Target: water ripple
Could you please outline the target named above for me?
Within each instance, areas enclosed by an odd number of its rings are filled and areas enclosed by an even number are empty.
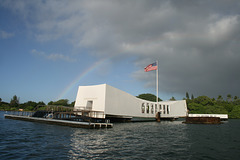
[[[116,123],[112,129],[105,129],[93,130],[53,125],[6,119],[3,118],[3,112],[0,112],[0,151],[1,159],[88,159],[161,159],[166,160],[171,159],[195,159],[239,159],[240,155],[239,151],[240,145],[240,127],[240,120],[231,120],[222,125],[192,125],[182,124],[183,121],[165,122],[123,123]]]

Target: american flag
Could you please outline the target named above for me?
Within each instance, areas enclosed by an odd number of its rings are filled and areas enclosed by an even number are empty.
[[[150,64],[146,67],[144,68],[145,72],[152,71],[153,70],[157,70],[157,66],[158,67],[156,62],[151,64]]]

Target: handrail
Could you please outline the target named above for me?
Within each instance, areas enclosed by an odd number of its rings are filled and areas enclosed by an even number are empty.
[[[32,115],[36,112],[32,111],[7,111],[6,114],[11,115],[24,116],[32,117]]]
[[[55,115],[64,114],[72,114],[86,117],[95,118],[105,118],[105,116],[104,111],[100,111],[92,110],[85,109],[85,107],[81,107],[81,109],[76,109],[70,112],[58,112],[54,113]]]
[[[60,111],[65,110],[74,110],[74,107],[63,106],[55,105],[37,105],[34,109],[34,111],[36,111],[41,107],[46,107],[46,111],[57,111],[62,110]]]

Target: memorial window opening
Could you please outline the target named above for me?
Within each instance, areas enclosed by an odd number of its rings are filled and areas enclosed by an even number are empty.
[[[147,102],[147,113],[149,113],[149,104]]]
[[[163,113],[166,114],[166,109],[164,104],[163,107]]]
[[[154,112],[154,108],[152,103],[151,105],[151,114],[155,113]]]
[[[142,103],[141,109],[143,114],[144,112],[145,114],[145,103]]]

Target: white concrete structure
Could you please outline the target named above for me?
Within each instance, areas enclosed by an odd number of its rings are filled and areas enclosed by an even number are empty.
[[[228,118],[228,114],[188,114],[188,117],[218,117],[222,120],[227,120]]]
[[[74,109],[75,111],[80,110],[92,111],[90,117],[95,118],[125,118],[133,121],[136,120],[155,120],[156,115],[159,111],[161,118],[174,118],[185,117],[187,114],[187,106],[185,100],[175,101],[160,101],[159,103],[143,100],[129,94],[106,84],[100,84],[102,85],[84,86],[79,86],[75,104]]]

